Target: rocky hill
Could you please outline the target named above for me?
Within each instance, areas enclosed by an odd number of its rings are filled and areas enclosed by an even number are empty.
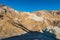
[[[43,30],[47,29],[47,31],[48,31],[55,34],[57,38],[59,38],[60,40],[60,10],[56,11],[52,10],[53,11],[47,11],[45,10],[33,12],[29,13],[31,12],[19,12],[15,10],[10,7],[3,5],[1,5],[0,8],[0,39],[14,36],[23,34],[28,32],[29,31],[35,31],[42,32],[43,34]]]

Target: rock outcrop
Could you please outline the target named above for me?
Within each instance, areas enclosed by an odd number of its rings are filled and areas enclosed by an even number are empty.
[[[8,37],[19,35],[26,33],[26,31],[24,31],[24,29],[20,27],[23,27],[24,26],[25,28],[27,28],[27,30],[30,30],[30,31],[39,31],[39,32],[43,32],[42,30],[44,30],[47,29],[47,31],[50,31],[52,33],[56,34],[56,36],[57,38],[60,38],[60,11],[59,10],[58,11],[45,11],[45,10],[42,10],[42,11],[36,11],[36,12],[32,12],[31,14],[30,12],[19,12],[11,8],[12,7],[4,6],[4,5],[0,6],[0,37],[2,39],[2,38],[7,38]],[[20,24],[20,26],[17,25],[17,24]],[[23,26],[21,26],[22,24]],[[15,24],[16,24],[16,25]]]

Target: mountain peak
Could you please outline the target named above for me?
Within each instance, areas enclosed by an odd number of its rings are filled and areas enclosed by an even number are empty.
[[[48,31],[53,32],[52,30],[54,30],[55,32],[54,34],[56,34],[57,35],[57,38],[60,38],[59,34],[60,35],[60,11],[46,11],[46,10],[42,10],[42,11],[31,12],[31,13],[30,12],[19,12],[15,10],[12,8],[4,5],[0,5],[0,36],[1,38],[7,38],[7,37],[16,36],[16,35],[21,35],[21,34],[27,33],[26,30],[30,30],[30,31],[38,31],[38,32],[43,32],[43,30],[45,30],[47,27]],[[19,24],[19,25],[16,24]],[[56,30],[57,27],[57,30]],[[22,26],[22,25],[24,25]],[[19,25],[20,25],[20,26]],[[22,27],[22,28],[21,28]],[[59,30],[59,31],[58,31]]]

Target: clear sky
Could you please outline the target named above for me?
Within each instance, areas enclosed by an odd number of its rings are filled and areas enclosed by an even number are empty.
[[[0,4],[4,4],[9,6],[15,9],[15,10],[22,11],[32,12],[38,10],[59,10],[60,8],[60,0],[0,0]]]

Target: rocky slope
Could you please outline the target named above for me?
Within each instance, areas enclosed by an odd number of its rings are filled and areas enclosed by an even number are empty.
[[[59,10],[57,11],[45,11],[45,10],[33,12],[32,13],[28,12],[19,12],[15,10],[10,7],[2,5],[0,7],[0,38],[5,38],[13,36],[20,35],[25,33],[27,32],[23,30],[25,29],[21,28],[21,27],[25,26],[24,27],[28,29],[28,30],[35,31],[44,32],[42,30],[48,29],[46,30],[57,35],[55,36],[58,38],[60,38],[60,11]],[[19,27],[17,24],[21,24],[20,25]],[[20,26],[22,25],[24,26]]]

